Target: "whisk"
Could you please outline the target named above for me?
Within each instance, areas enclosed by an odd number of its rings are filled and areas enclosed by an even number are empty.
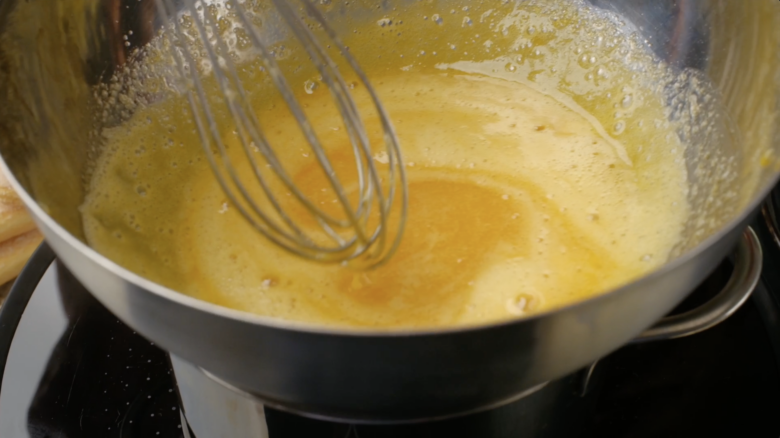
[[[336,64],[313,32],[297,14],[295,6],[288,0],[269,0],[293,35],[303,46],[327,87],[344,123],[354,155],[357,174],[357,202],[351,202],[344,186],[355,181],[340,181],[318,136],[293,92],[272,51],[237,0],[223,0],[240,22],[270,79],[281,95],[304,136],[345,216],[337,217],[322,210],[296,186],[261,128],[257,115],[251,106],[244,86],[238,75],[236,62],[228,55],[228,47],[215,19],[208,13],[201,13],[206,5],[195,0],[156,0],[157,11],[166,22],[171,23],[174,35],[183,35],[181,16],[186,15],[192,20],[218,85],[221,103],[227,107],[236,125],[244,155],[251,166],[253,178],[247,181],[239,176],[223,141],[224,127],[219,127],[204,90],[203,78],[196,65],[196,58],[189,44],[176,44],[174,51],[175,67],[186,85],[186,93],[204,151],[214,175],[228,199],[254,228],[275,244],[301,257],[327,263],[341,263],[360,260],[356,265],[363,267],[377,266],[389,259],[399,245],[406,219],[407,205],[407,186],[399,143],[389,118],[369,80],[317,8],[307,0],[300,0],[300,8],[324,33],[368,92],[381,124],[385,144],[386,172],[380,172],[374,160],[366,129],[355,101]],[[307,230],[282,205],[279,190],[273,188],[262,166],[272,169],[270,173],[315,220],[318,230]],[[259,184],[267,202],[261,202],[250,194],[250,184]],[[390,220],[391,213],[397,214],[398,219]]]

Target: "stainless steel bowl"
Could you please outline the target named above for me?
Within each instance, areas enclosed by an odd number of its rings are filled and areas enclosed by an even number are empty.
[[[88,164],[98,152],[94,136],[106,122],[95,102],[94,88],[131,60],[133,50],[148,43],[162,23],[156,18],[153,0],[61,0],[56,2],[0,0],[0,152],[7,170],[52,248],[72,272],[98,299],[127,324],[177,356],[199,366],[223,383],[290,410],[334,418],[389,421],[431,418],[493,406],[515,398],[537,386],[578,369],[630,341],[680,302],[733,248],[755,209],[778,177],[778,43],[780,39],[780,6],[773,0],[737,1],[725,0],[591,0],[594,6],[612,11],[634,26],[659,58],[669,65],[681,88],[700,78],[715,89],[718,123],[680,134],[701,137],[686,155],[691,176],[693,213],[686,241],[662,269],[607,294],[529,318],[473,328],[377,333],[330,329],[251,315],[199,301],[134,275],[86,246],[79,211],[89,179]],[[350,20],[376,20],[388,13],[403,11],[407,1],[333,2],[326,10],[335,27]],[[732,163],[733,178],[726,179],[712,157],[721,154]],[[676,103],[676,115],[691,113],[693,102],[688,98]],[[436,0],[444,11],[477,2]]]

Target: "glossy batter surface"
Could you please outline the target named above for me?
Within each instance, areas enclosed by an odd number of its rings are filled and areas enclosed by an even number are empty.
[[[350,48],[359,54],[400,138],[409,182],[409,217],[401,246],[390,262],[371,272],[304,261],[277,248],[255,232],[223,195],[207,164],[186,101],[180,96],[140,108],[128,123],[104,132],[106,147],[96,166],[82,211],[88,243],[102,253],[131,270],[171,288],[206,301],[262,315],[328,325],[383,328],[452,326],[497,321],[556,308],[611,290],[644,275],[667,261],[688,216],[684,148],[667,122],[659,97],[636,86],[636,75],[618,68],[623,55],[608,45],[610,74],[617,84],[593,96],[572,91],[590,89],[570,79],[551,86],[536,67],[543,61],[495,55],[502,46],[481,44],[487,54],[483,60],[457,61],[452,40],[433,38],[422,54],[440,56],[432,61],[408,64],[408,58],[377,55],[375,65],[370,64],[371,47],[387,35],[388,21],[362,29]],[[263,91],[268,85],[247,69],[241,71],[259,119],[276,150],[289,167],[297,185],[327,209],[335,203],[293,120],[280,101]],[[351,150],[329,92],[313,81],[307,80],[295,91],[342,179],[354,178]],[[601,75],[593,49],[580,61],[580,44],[567,36],[566,22],[578,27],[576,13],[567,8],[546,34],[532,33],[537,44],[547,43],[548,74],[568,68],[566,50],[572,51],[573,62]],[[550,21],[529,2],[528,10],[518,10],[503,20],[503,26],[533,26],[534,16]],[[228,133],[222,138],[236,162],[241,163],[238,135]],[[373,144],[382,144],[377,123],[369,110],[365,116]],[[441,28],[435,17],[421,10],[420,21]],[[506,40],[531,58],[537,50]],[[367,97],[356,91],[358,106],[368,108]],[[379,166],[386,158],[379,148],[374,158]],[[229,124],[226,112],[217,112],[218,121]],[[556,47],[550,34],[569,42]],[[302,212],[289,205],[292,216],[303,219]],[[419,40],[397,31],[398,39]],[[248,177],[248,168],[239,164],[239,172]]]
[[[205,163],[192,132],[165,133],[164,117],[175,117],[164,104],[136,115],[132,134],[113,137],[115,152],[101,162],[83,211],[90,244],[135,271],[198,298],[255,313],[305,321],[366,326],[433,326],[490,321],[567,304],[625,283],[662,263],[678,238],[686,207],[680,186],[685,176],[670,154],[655,178],[638,184],[635,171],[583,116],[529,87],[497,79],[444,73],[436,75],[401,75],[382,79],[377,86],[402,141],[409,179],[410,206],[408,226],[399,251],[387,265],[366,273],[339,266],[324,266],[301,260],[274,247],[250,228],[234,208],[230,208]],[[318,99],[330,99],[326,93],[307,96],[311,117],[319,123],[339,127],[338,117],[329,111],[318,112]],[[280,142],[298,129],[288,118],[273,119],[273,110],[261,115],[270,119]],[[317,187],[316,173],[303,166],[295,178],[305,190]],[[174,140],[170,146],[142,147],[165,135]],[[344,150],[342,162],[346,170],[350,157]]]

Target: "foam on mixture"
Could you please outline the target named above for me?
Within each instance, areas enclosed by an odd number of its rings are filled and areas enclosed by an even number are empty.
[[[220,305],[279,318],[332,325],[382,328],[447,326],[483,323],[532,314],[572,303],[621,286],[664,264],[679,241],[689,213],[684,148],[667,119],[663,99],[649,88],[641,88],[634,63],[620,70],[618,59],[629,59],[615,48],[601,69],[591,66],[608,48],[589,47],[584,62],[571,41],[544,49],[552,61],[547,68],[565,68],[569,49],[575,65],[586,64],[585,84],[588,71],[613,77],[609,90],[599,84],[603,105],[572,90],[583,84],[550,82],[523,74],[524,58],[507,54],[522,37],[508,38],[506,46],[488,45],[490,56],[476,59],[465,55],[408,64],[409,59],[384,50],[373,65],[366,55],[387,30],[388,21],[361,28],[362,35],[346,42],[366,67],[401,141],[409,183],[409,218],[400,249],[387,264],[369,272],[309,262],[282,251],[258,234],[226,199],[210,172],[185,100],[179,95],[137,108],[127,123],[104,132],[106,147],[96,163],[82,210],[88,242],[98,251],[131,270],[171,288]],[[296,125],[280,101],[264,90],[268,81],[246,80],[258,118],[299,186],[327,209],[334,202],[331,192],[321,191],[322,180]],[[351,154],[338,113],[334,112],[329,91],[314,86],[305,72],[297,94],[342,178],[350,178]],[[437,55],[457,44],[443,38],[428,43],[426,55]],[[373,144],[381,144],[381,133],[370,109],[364,113]],[[239,137],[227,128],[223,140],[239,164]],[[420,10],[421,24],[440,26],[429,12]],[[459,21],[458,26],[477,26],[477,16]],[[366,96],[356,93],[358,107],[369,108]],[[555,33],[555,20],[543,15],[551,27],[536,30]],[[219,123],[230,126],[227,114],[217,112]],[[618,25],[602,32],[616,40]],[[248,79],[257,73],[247,68],[239,73]],[[496,23],[484,32],[505,32]],[[249,168],[239,165],[239,172],[249,177]],[[527,14],[516,19],[527,24]]]

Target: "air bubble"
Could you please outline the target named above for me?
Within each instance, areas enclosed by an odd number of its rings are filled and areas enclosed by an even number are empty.
[[[263,289],[269,289],[272,287],[276,286],[279,282],[275,279],[271,278],[266,278],[262,280],[261,285]]]
[[[304,82],[304,91],[308,94],[313,94],[315,89],[317,88],[317,83],[311,80],[308,80]]]
[[[514,64],[510,63],[507,63],[505,66],[505,70],[509,72],[515,72],[517,68]]]
[[[436,24],[441,25],[443,24],[443,20],[439,14],[433,14],[432,17],[433,20]]]
[[[521,293],[515,297],[508,300],[506,307],[509,312],[516,315],[525,315],[535,307],[535,299],[532,295],[525,293]]]
[[[614,132],[617,136],[618,135],[622,134],[625,130],[626,124],[624,121],[620,121],[615,124],[614,128]]]
[[[373,158],[378,162],[382,164],[388,164],[389,162],[389,156],[386,151],[381,151],[376,154],[375,154]]]

